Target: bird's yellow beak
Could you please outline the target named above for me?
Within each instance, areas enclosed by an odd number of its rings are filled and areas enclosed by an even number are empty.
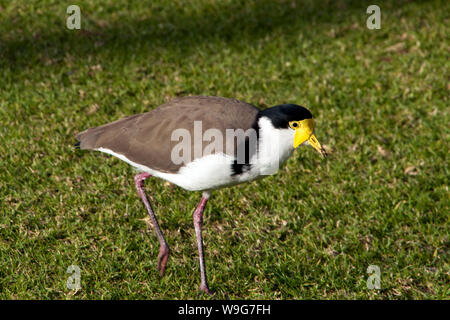
[[[328,155],[317,139],[314,134],[314,127],[315,127],[313,119],[306,119],[298,122],[298,126],[295,130],[294,143],[293,142],[294,148],[296,148],[303,143],[307,141],[307,142],[321,154],[325,157]]]

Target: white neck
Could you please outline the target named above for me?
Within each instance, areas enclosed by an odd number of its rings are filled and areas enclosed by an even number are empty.
[[[256,158],[252,158],[251,162],[254,168],[259,170],[260,174],[267,175],[275,174],[278,170],[292,154],[294,150],[293,144],[295,132],[291,129],[276,129],[272,124],[271,120],[265,117],[261,117],[258,123],[260,128],[259,133],[259,137],[258,152]]]

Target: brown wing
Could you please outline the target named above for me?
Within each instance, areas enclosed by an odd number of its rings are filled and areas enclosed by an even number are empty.
[[[193,96],[179,98],[162,105],[149,112],[135,115],[101,126],[88,129],[78,134],[76,138],[80,141],[80,149],[91,149],[104,148],[109,149],[116,153],[126,156],[129,160],[159,171],[173,173],[178,171],[182,164],[174,164],[171,160],[172,150],[180,141],[171,141],[172,133],[175,129],[183,128],[189,131],[191,135],[192,159],[195,159],[193,148],[194,144],[194,121],[202,121],[202,132],[214,128],[223,132],[225,152],[225,129],[240,129],[247,130],[253,126],[259,109],[250,104],[238,100],[218,97]],[[211,142],[203,142],[203,148]]]

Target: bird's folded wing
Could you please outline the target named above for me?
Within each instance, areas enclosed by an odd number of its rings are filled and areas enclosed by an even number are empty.
[[[192,161],[200,153],[194,152],[194,139],[201,141],[202,151],[211,141],[203,141],[203,137],[194,136],[194,121],[201,121],[201,130],[202,134],[209,129],[218,129],[223,135],[223,151],[226,152],[226,129],[240,129],[247,130],[254,125],[259,109],[249,104],[233,99],[199,96],[201,97],[186,97],[173,100],[149,112],[130,116],[105,125],[85,130],[77,135],[81,149],[96,149],[103,148],[125,156],[130,160],[134,162],[162,172],[176,173],[183,164],[175,164],[171,159],[171,151],[181,140],[172,141],[172,134],[177,129],[186,129],[190,135]],[[236,148],[232,151],[235,155]]]

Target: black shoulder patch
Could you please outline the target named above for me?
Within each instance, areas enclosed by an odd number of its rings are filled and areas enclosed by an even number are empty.
[[[238,164],[236,159],[235,161],[234,159],[234,163],[232,165],[232,176],[240,175],[241,174],[250,170],[251,168],[251,164]]]
[[[239,175],[249,171],[253,165],[250,162],[250,160],[257,151],[259,139],[259,126],[258,122],[261,116],[261,112],[259,112],[252,127],[256,133],[256,145],[250,145],[250,142],[247,136],[245,139],[245,161],[242,163],[238,163],[237,155],[231,167],[232,172],[231,176]]]

